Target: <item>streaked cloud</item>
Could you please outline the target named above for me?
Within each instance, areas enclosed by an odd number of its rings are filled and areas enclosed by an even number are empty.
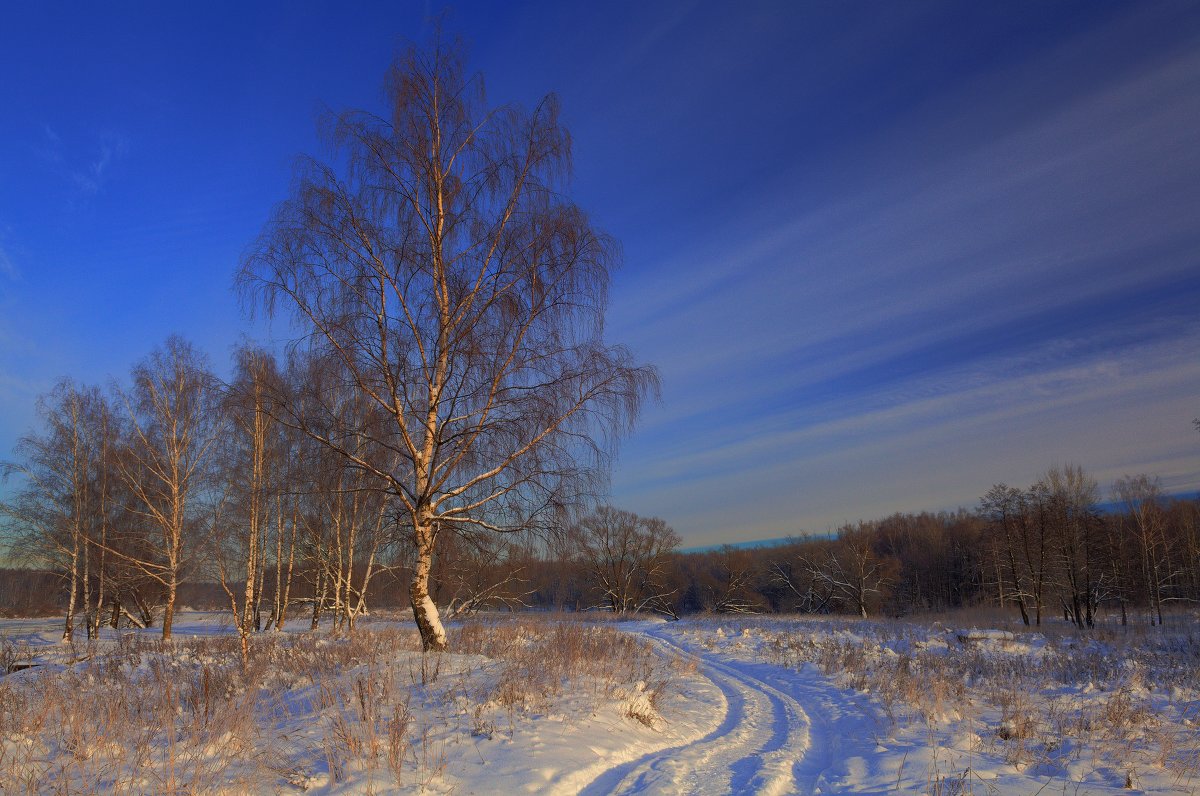
[[[614,503],[672,522],[690,545],[776,536],[894,512],[971,505],[996,480],[1027,485],[1052,463],[1079,461],[1103,482],[1127,472],[1157,472],[1169,489],[1196,489],[1200,444],[1190,419],[1199,414],[1200,182],[1200,11],[1186,4],[1040,3],[687,3],[624,5],[578,2],[490,5],[468,1],[459,21],[494,100],[530,102],[556,90],[576,146],[574,197],[626,249],[627,265],[614,279],[608,334],[662,369],[665,395],[624,447],[614,475]],[[286,189],[291,156],[323,151],[311,136],[313,103],[378,109],[378,79],[401,34],[419,38],[430,29],[420,10],[384,4],[293,14],[282,28],[271,15],[163,8],[132,35],[109,13],[41,13],[8,43],[32,80],[2,86],[9,150],[35,156],[5,160],[0,255],[0,398],[7,409],[0,433],[10,441],[27,426],[31,391],[63,373],[102,382],[172,329],[193,336],[216,357],[243,329],[226,284],[240,254]]]
[[[665,373],[665,407],[649,416],[644,438],[634,440],[616,482],[616,492],[640,510],[667,515],[697,543],[719,541],[730,534],[773,536],[896,511],[971,505],[996,481],[1028,482],[1054,462],[1079,460],[1103,479],[1138,469],[1159,473],[1167,484],[1195,485],[1200,463],[1185,455],[1192,416],[1200,412],[1200,327],[1194,309],[1200,297],[1200,228],[1200,150],[1194,144],[1200,121],[1200,50],[1197,46],[1139,64],[1105,85],[1084,86],[1068,100],[959,141],[954,129],[977,129],[978,99],[965,94],[891,139],[886,136],[864,159],[886,165],[874,183],[810,207],[800,186],[779,182],[727,229],[751,230],[714,252],[686,252],[618,310],[619,329]],[[774,228],[763,231],[756,218],[775,218]],[[805,207],[788,218],[789,203]]]

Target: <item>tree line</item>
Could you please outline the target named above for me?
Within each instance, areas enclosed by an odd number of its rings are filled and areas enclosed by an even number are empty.
[[[780,545],[752,548],[728,545],[703,552],[674,552],[674,534],[609,511],[596,516],[621,518],[622,533],[605,532],[597,538],[657,536],[667,542],[667,550],[648,542],[596,545],[589,520],[574,527],[580,541],[539,566],[530,604],[559,609],[645,607],[674,617],[697,612],[730,613],[796,612],[801,613],[899,616],[985,605],[1012,611],[1027,626],[1040,626],[1048,617],[1060,617],[1082,629],[1093,627],[1102,613],[1129,623],[1161,624],[1168,606],[1200,603],[1200,500],[1165,496],[1157,479],[1144,474],[1117,479],[1106,496],[1081,466],[1052,467],[1027,490],[998,483],[971,510],[893,515],[879,520],[848,524],[826,537],[796,537]],[[631,584],[612,598],[613,583]],[[640,574],[617,579],[614,574],[633,570]]]
[[[105,391],[64,381],[39,401],[40,429],[19,442],[21,489],[2,507],[10,554],[30,568],[7,571],[0,599],[9,612],[47,609],[49,601],[63,613],[65,640],[80,628],[91,638],[105,625],[160,626],[168,639],[182,588],[188,605],[226,609],[245,649],[253,633],[280,629],[290,617],[349,629],[374,607],[411,607],[412,593],[404,588],[420,565],[407,514],[366,472],[281,417],[280,400],[293,407],[322,399],[353,417],[356,392],[328,377],[313,356],[295,354],[281,365],[271,353],[248,346],[237,350],[230,382],[220,382],[201,353],[181,338],[173,338],[132,368],[128,386]],[[989,604],[1014,611],[1026,625],[1040,625],[1050,614],[1090,628],[1103,610],[1128,621],[1162,622],[1165,606],[1200,601],[1200,502],[1164,496],[1156,479],[1143,475],[1120,478],[1102,507],[1099,486],[1081,467],[1054,467],[1026,490],[999,484],[985,493],[974,511],[904,514],[844,526],[828,537],[798,537],[771,547],[679,552],[680,538],[666,522],[603,505],[519,533],[446,533],[429,570],[429,597],[444,618],[484,609],[596,610],[663,614],[787,612],[892,616]]]

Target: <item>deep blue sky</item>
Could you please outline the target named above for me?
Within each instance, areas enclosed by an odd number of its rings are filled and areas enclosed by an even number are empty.
[[[625,263],[614,283],[608,335],[661,368],[665,393],[623,451],[614,474],[615,503],[669,520],[690,544],[779,536],[897,511],[971,506],[997,480],[1026,485],[1053,463],[1080,462],[1105,484],[1125,472],[1157,472],[1169,490],[1195,490],[1200,476],[1200,436],[1190,428],[1200,406],[1200,10],[1196,3],[1037,2],[458,3],[446,25],[467,39],[492,101],[529,103],[557,91],[575,142],[574,197],[624,245]],[[432,6],[398,3],[52,4],[5,8],[0,40],[0,453],[33,423],[33,399],[64,375],[103,384],[176,331],[207,349],[221,372],[240,334],[269,335],[245,322],[230,284],[240,256],[287,190],[295,154],[322,152],[313,121],[322,107],[380,108],[382,73],[401,41],[427,37]]]

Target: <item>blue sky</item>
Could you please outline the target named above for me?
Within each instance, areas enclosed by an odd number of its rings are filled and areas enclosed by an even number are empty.
[[[1200,7],[1187,3],[765,3],[458,3],[446,26],[467,39],[492,101],[532,103],[549,90],[558,93],[575,143],[574,197],[624,248],[624,265],[614,279],[608,333],[663,372],[663,398],[624,447],[612,478],[615,503],[669,520],[689,545],[813,532],[895,511],[967,507],[998,480],[1025,485],[1054,463],[1080,462],[1104,484],[1124,473],[1155,472],[1172,491],[1195,491],[1200,474],[1200,312]],[[414,3],[136,4],[10,6],[0,37],[0,452],[32,424],[34,398],[64,375],[103,384],[175,331],[202,345],[222,372],[238,338],[282,333],[244,319],[230,284],[239,258],[288,187],[294,156],[322,152],[313,121],[322,107],[380,108],[382,75],[399,42],[426,37],[434,7]]]

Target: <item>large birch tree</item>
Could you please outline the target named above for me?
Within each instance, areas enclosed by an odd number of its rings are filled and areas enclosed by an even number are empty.
[[[415,565],[409,595],[425,649],[445,649],[446,637],[428,586],[439,534],[518,530],[551,518],[571,491],[601,474],[618,435],[627,429],[656,377],[651,369],[636,364],[627,349],[605,343],[602,332],[609,274],[619,250],[562,191],[570,165],[570,137],[558,120],[558,101],[549,95],[530,112],[515,106],[487,107],[481,78],[464,73],[461,48],[437,43],[428,50],[408,49],[386,75],[387,113],[349,111],[328,120],[328,135],[338,154],[336,163],[303,160],[291,198],[280,206],[241,270],[240,281],[254,305],[292,313],[303,331],[301,343],[328,362],[334,377],[354,387],[372,406],[370,423],[280,409],[280,414],[366,473],[401,507]]]

